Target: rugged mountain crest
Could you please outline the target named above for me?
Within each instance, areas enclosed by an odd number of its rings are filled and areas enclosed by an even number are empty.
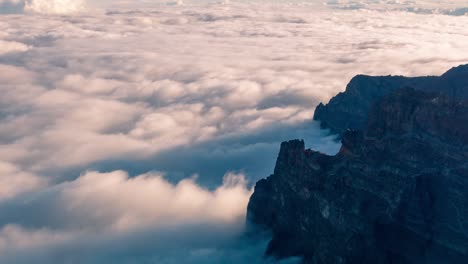
[[[468,102],[454,99],[444,95],[405,88],[380,97],[373,106],[369,106],[369,115],[360,109],[367,120],[361,122],[362,130],[348,129],[342,135],[342,148],[336,156],[329,156],[304,148],[304,141],[294,140],[282,144],[273,175],[258,182],[248,206],[247,221],[261,228],[271,231],[273,235],[266,254],[278,257],[303,256],[305,263],[324,264],[336,264],[372,263],[376,264],[465,263],[468,259]],[[383,83],[372,77],[358,76],[348,87],[347,92],[376,91],[370,86],[395,87],[408,80],[402,77],[387,77]],[[337,101],[332,101],[328,109],[340,109]],[[456,68],[452,71],[465,73],[465,68]],[[340,102],[351,100],[346,94]],[[355,86],[362,83],[369,86],[362,88]]]
[[[320,103],[315,110],[314,119],[320,121],[323,128],[328,128],[334,133],[342,135],[348,128],[353,129],[363,129],[371,106],[380,98],[400,88],[409,87],[419,90],[429,92],[436,92],[444,94],[452,98],[468,100],[468,65],[461,65],[450,70],[438,78],[433,76],[425,77],[411,77],[413,78],[398,76],[373,76],[359,75],[353,78],[347,86],[345,91],[332,98],[329,103],[325,105]]]

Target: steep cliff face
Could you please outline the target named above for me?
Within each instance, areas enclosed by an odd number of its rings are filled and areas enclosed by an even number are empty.
[[[273,236],[266,253],[277,257],[304,256],[304,263],[374,263],[467,263],[468,257],[468,103],[454,100],[442,95],[426,93],[412,89],[400,89],[389,95],[382,97],[371,107],[367,122],[362,130],[347,130],[342,137],[342,148],[336,156],[329,156],[304,148],[304,141],[294,140],[282,144],[273,175],[258,182],[248,206],[247,220],[258,227],[271,231]]]
[[[341,135],[348,129],[362,129],[365,125],[371,106],[380,98],[400,88],[409,87],[419,90],[429,92],[439,92],[453,98],[462,99],[468,99],[468,65],[463,65],[451,69],[440,77],[415,77],[411,78],[399,76],[373,76],[359,75],[353,78],[346,88],[345,92],[339,94],[331,99],[329,103],[325,105],[321,103],[317,106],[314,116],[314,120],[321,121],[322,127],[328,128],[333,132]]]

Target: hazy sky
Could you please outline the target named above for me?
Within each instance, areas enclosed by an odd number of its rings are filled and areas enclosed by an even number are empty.
[[[468,63],[468,1],[217,1],[146,1],[0,0],[0,127],[0,263],[269,263],[261,257],[267,240],[252,241],[242,236],[246,206],[256,180],[272,173],[280,141],[303,137],[309,147],[332,155],[340,146],[328,132],[319,129],[319,125],[311,120],[315,106],[343,90],[350,79],[357,74],[388,75],[439,75],[453,66]]]
[[[437,12],[452,11],[466,13],[467,1],[463,0],[388,0],[0,0],[0,7],[4,13],[19,12],[24,10],[28,12],[55,13],[68,13],[80,11],[89,12],[90,10],[114,8],[142,8],[159,6],[164,5],[193,5],[220,4],[231,4],[235,3],[252,4],[273,4],[286,5],[294,4],[314,6],[324,6],[333,7],[341,9],[369,9],[392,10],[397,9],[410,10],[417,9],[418,12],[437,11]]]

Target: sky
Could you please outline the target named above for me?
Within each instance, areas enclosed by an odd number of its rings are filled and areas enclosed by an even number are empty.
[[[244,236],[246,207],[256,181],[271,174],[281,141],[298,138],[305,139],[307,147],[332,155],[338,151],[340,145],[331,134],[312,119],[315,106],[344,90],[348,81],[356,74],[417,76],[424,75],[439,75],[454,66],[468,63],[468,1],[338,1],[146,1],[0,0],[0,206],[0,263],[253,263],[276,263],[263,257],[269,234],[253,238]],[[284,263],[297,263],[298,259],[287,259]]]

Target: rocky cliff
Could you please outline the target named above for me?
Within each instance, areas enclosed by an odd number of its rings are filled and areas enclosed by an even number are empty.
[[[413,78],[398,76],[373,76],[359,75],[353,78],[347,86],[345,91],[332,98],[328,104],[319,103],[315,111],[314,120],[320,121],[323,128],[328,128],[334,133],[342,135],[348,128],[355,129],[362,129],[367,119],[370,108],[378,99],[400,88],[409,87],[419,90],[429,92],[439,92],[453,98],[464,99],[468,99],[468,65],[461,65],[450,70],[439,77],[413,77]]]
[[[359,108],[355,106],[351,112],[333,120],[347,120],[353,116],[359,116],[358,130],[347,130],[342,137],[342,148],[336,156],[329,156],[304,148],[304,141],[296,140],[282,143],[273,175],[258,182],[249,203],[247,217],[248,221],[258,228],[271,231],[273,236],[266,253],[277,257],[302,256],[305,263],[323,264],[386,263],[412,264],[421,263],[468,263],[468,102],[444,95],[424,92],[405,87],[379,97],[374,104]],[[376,79],[365,77],[357,77],[348,87],[347,92],[368,95],[376,90],[374,86]],[[377,81],[382,87],[397,87],[411,80],[403,77],[390,77],[383,82]],[[341,99],[330,102],[329,109],[342,109],[335,102],[352,102],[347,95],[341,95]],[[367,87],[357,87],[358,79],[366,79]],[[463,87],[466,83],[453,83],[454,87]]]

